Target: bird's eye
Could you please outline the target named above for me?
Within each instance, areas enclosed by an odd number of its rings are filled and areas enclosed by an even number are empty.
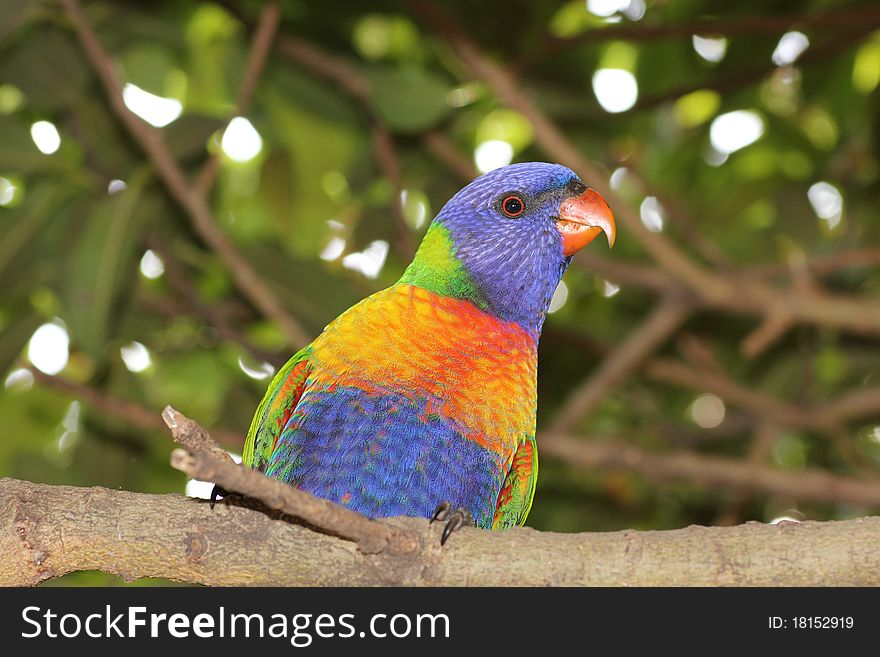
[[[505,215],[512,218],[521,215],[525,208],[525,204],[522,198],[517,195],[509,195],[502,200],[501,208]]]

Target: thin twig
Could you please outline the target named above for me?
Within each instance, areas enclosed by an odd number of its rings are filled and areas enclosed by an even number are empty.
[[[174,441],[190,452],[202,454],[216,461],[233,464],[235,463],[231,456],[213,440],[207,430],[169,405],[163,409],[161,416],[165,426],[171,431]]]
[[[56,375],[48,375],[32,367],[28,367],[35,381],[41,385],[67,393],[104,414],[118,418],[133,426],[147,430],[160,430],[166,428],[157,411],[133,402],[113,396],[88,385],[73,382]],[[230,447],[240,447],[244,436],[233,431],[218,429],[214,431],[221,443]]]
[[[468,183],[479,175],[473,161],[461,152],[448,136],[438,130],[429,130],[422,135],[422,139],[428,151],[457,176],[462,183]]]
[[[235,106],[237,116],[241,116],[248,111],[266,63],[267,57],[276,35],[280,19],[280,12],[276,1],[265,3],[255,31],[250,51]],[[219,151],[214,151],[208,157],[198,175],[194,186],[197,193],[206,196],[211,188],[218,172],[220,159]]]
[[[541,456],[558,458],[569,464],[595,470],[633,472],[653,482],[687,481],[711,489],[720,488],[753,494],[772,495],[784,495],[800,501],[848,504],[871,508],[880,508],[880,479],[836,475],[817,468],[807,468],[794,472],[778,470],[737,459],[703,456],[690,451],[678,450],[660,454],[610,440],[586,440],[563,434],[539,434],[538,441]]]
[[[734,37],[744,35],[775,35],[792,28],[821,30],[842,27],[857,27],[880,20],[880,14],[875,7],[859,7],[803,14],[775,16],[738,16],[698,20],[676,24],[663,24],[625,23],[594,29],[572,37],[564,38],[549,36],[543,41],[540,47],[520,58],[514,65],[518,69],[529,67],[566,49],[584,44],[602,43],[612,40],[643,42],[654,40],[689,38],[694,35]]]
[[[403,203],[403,183],[399,161],[392,134],[384,125],[377,121],[372,121],[371,134],[376,160],[383,175],[391,185],[391,209],[395,222],[395,229],[396,237],[394,241],[396,250],[401,257],[407,261],[411,260],[415,252],[415,247],[413,236],[405,217]]]
[[[757,328],[744,338],[740,346],[740,352],[747,358],[754,358],[762,353],[785,334],[793,325],[791,317],[780,314],[769,314]]]
[[[581,384],[573,390],[556,416],[551,428],[552,432],[563,433],[569,431],[583,418],[593,410],[609,393],[647,358],[685,322],[691,313],[692,305],[678,298],[669,297],[663,299],[635,330],[608,355],[594,373]]]
[[[821,404],[815,404],[808,408],[775,399],[750,387],[740,385],[724,375],[708,370],[696,370],[672,360],[658,358],[648,362],[643,370],[650,378],[700,391],[711,392],[755,415],[769,419],[786,426],[822,431],[837,423],[871,417],[880,413],[880,390],[875,386],[851,391],[834,400]]]
[[[365,75],[358,69],[347,61],[330,54],[318,47],[300,38],[287,35],[280,35],[277,42],[277,51],[290,60],[295,62],[306,71],[330,81],[342,91],[360,103],[373,122],[386,130],[375,116],[370,105],[370,84]],[[470,159],[462,155],[447,137],[437,130],[429,130],[419,135],[426,148],[430,152],[455,173],[462,182],[469,182],[478,175],[474,166]]]
[[[107,94],[111,108],[135,140],[147,154],[171,195],[189,217],[197,233],[214,250],[230,271],[237,286],[255,307],[280,326],[293,345],[300,346],[310,341],[308,335],[296,319],[287,312],[277,296],[259,276],[250,264],[240,253],[235,245],[219,228],[204,196],[191,188],[183,172],[157,131],[129,111],[122,99],[122,88],[110,57],[98,40],[76,0],[59,0]]]
[[[284,364],[284,357],[259,347],[234,327],[227,317],[228,313],[224,313],[215,305],[209,304],[204,302],[193,284],[186,275],[163,240],[155,235],[148,237],[148,247],[162,257],[165,269],[165,275],[171,288],[185,300],[187,312],[193,312],[202,317],[207,324],[216,331],[218,335],[239,345],[256,359],[268,362],[277,368]]]
[[[172,451],[171,465],[191,478],[216,483],[228,491],[233,491],[261,501],[270,508],[294,516],[323,531],[356,543],[363,553],[374,554],[389,548],[396,552],[416,547],[416,541],[389,526],[375,521],[347,508],[297,489],[278,479],[272,479],[246,466],[235,464],[212,440],[207,430],[168,406],[163,412],[162,417],[176,441],[185,448]]]
[[[700,297],[704,304],[737,311],[766,315],[779,311],[790,314],[802,322],[845,328],[855,332],[880,335],[880,304],[867,299],[819,294],[808,296],[793,294],[788,290],[776,288],[759,281],[742,281],[710,271],[700,265],[662,234],[649,231],[642,223],[638,212],[607,185],[605,175],[585,157],[551,120],[523,92],[522,87],[508,71],[488,58],[466,34],[441,9],[422,0],[411,0],[410,4],[447,40],[474,77],[484,80],[502,102],[523,114],[531,122],[538,145],[555,160],[572,168],[589,184],[606,197],[626,231],[643,246],[657,263],[683,286]]]
[[[706,81],[686,84],[668,91],[642,97],[630,108],[612,116],[616,117],[625,116],[654,108],[699,90],[710,90],[726,95],[760,81],[777,71],[779,67],[771,62],[735,72]],[[866,36],[878,28],[878,23],[876,19],[866,24],[860,24],[852,30],[814,45],[800,56],[796,65],[801,66],[811,63],[826,61],[835,54],[854,48]],[[589,117],[596,120],[610,118],[609,113],[596,113]]]

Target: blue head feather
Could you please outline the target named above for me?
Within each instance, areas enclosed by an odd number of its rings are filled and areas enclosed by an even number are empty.
[[[582,191],[579,179],[572,170],[557,164],[532,162],[510,165],[496,169],[476,179],[461,190],[444,206],[434,221],[449,230],[455,257],[460,261],[480,292],[487,311],[504,320],[518,323],[538,337],[553,294],[570,261],[563,253],[562,240],[555,223],[559,208],[563,200]],[[501,202],[512,193],[525,200],[525,208],[520,216],[507,217],[501,209]]]

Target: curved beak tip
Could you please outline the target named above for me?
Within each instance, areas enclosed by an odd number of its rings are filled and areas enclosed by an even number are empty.
[[[559,210],[558,225],[562,238],[564,255],[568,256],[572,255],[595,239],[600,232],[604,232],[608,241],[609,248],[613,247],[616,240],[616,225],[613,214],[608,204],[603,197],[592,189],[587,189],[583,194],[565,200],[561,205]]]

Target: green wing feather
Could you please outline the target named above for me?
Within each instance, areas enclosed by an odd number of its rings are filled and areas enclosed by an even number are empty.
[[[255,412],[244,446],[242,458],[244,464],[256,469],[265,470],[275,445],[287,421],[292,414],[302,394],[310,369],[311,346],[309,345],[297,352],[278,372],[272,380],[263,399]]]
[[[521,442],[514,456],[497,500],[492,529],[501,530],[524,524],[530,510],[534,496],[538,470],[537,446],[534,437],[529,437]]]

